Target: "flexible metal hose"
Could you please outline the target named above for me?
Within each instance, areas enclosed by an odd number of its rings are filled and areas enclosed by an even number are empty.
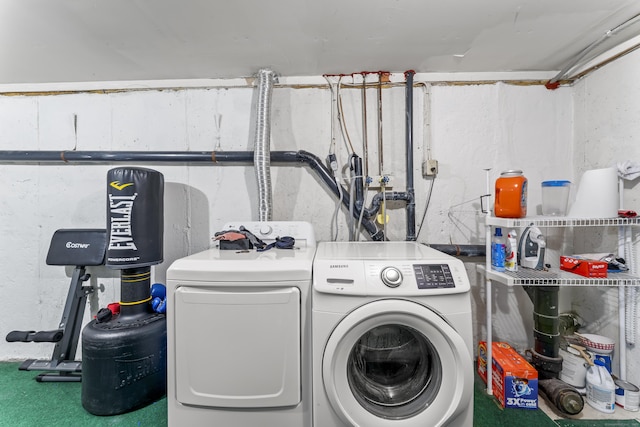
[[[259,221],[270,221],[272,218],[272,195],[270,165],[270,144],[271,98],[274,80],[274,74],[273,70],[263,69],[258,72],[258,93],[256,109],[256,120],[254,146],[254,162],[256,173],[258,189],[258,207]]]

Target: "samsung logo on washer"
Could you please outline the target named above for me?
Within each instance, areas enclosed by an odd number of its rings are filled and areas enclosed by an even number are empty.
[[[347,264],[330,264],[329,267],[331,269],[338,269],[349,268],[349,265]]]

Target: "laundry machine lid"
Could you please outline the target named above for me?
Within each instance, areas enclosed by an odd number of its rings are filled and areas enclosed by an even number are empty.
[[[349,313],[334,329],[325,346],[322,362],[322,377],[326,394],[334,411],[346,424],[373,427],[387,427],[392,420],[400,425],[443,425],[460,414],[472,403],[473,379],[473,367],[470,350],[463,337],[435,312],[426,307],[412,301],[383,299],[368,303]]]

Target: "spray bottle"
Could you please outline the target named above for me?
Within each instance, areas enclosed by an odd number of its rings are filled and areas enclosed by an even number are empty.
[[[493,235],[491,246],[491,263],[493,271],[504,272],[505,270],[506,244],[505,238],[502,234],[502,231],[500,227],[496,227],[494,237]]]
[[[508,271],[515,272],[518,270],[517,255],[517,235],[515,230],[512,230],[507,234],[506,247],[505,270]]]

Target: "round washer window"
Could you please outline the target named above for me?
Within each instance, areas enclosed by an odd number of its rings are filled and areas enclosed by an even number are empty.
[[[433,345],[426,336],[409,326],[397,324],[385,324],[369,330],[357,340],[350,353],[347,363],[347,379],[352,392],[358,402],[368,411],[376,416],[388,419],[402,419],[412,417],[424,410],[433,402],[439,390],[442,378],[442,366],[438,354]]]

